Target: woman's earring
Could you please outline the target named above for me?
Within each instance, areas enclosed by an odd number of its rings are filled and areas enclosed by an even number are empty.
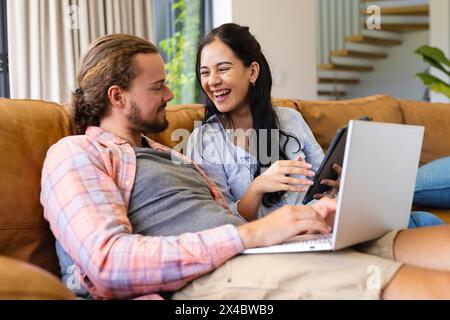
[[[250,81],[252,87],[255,87],[255,81]]]

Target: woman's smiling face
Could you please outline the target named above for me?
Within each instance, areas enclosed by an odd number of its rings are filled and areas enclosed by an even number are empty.
[[[231,48],[221,41],[216,38],[215,40],[204,47],[201,53],[199,73],[200,71],[201,85],[204,91],[220,112],[227,113],[244,108],[249,107],[249,90],[250,84],[253,80],[252,71],[252,66],[246,67],[242,61],[235,55]]]

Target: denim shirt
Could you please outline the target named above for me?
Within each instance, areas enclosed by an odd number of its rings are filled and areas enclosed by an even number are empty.
[[[257,159],[253,154],[234,144],[231,140],[231,133],[225,129],[217,116],[213,116],[201,127],[194,130],[189,139],[187,150],[187,155],[203,168],[207,175],[215,181],[229,205],[233,213],[240,216],[236,206],[252,182],[257,168]],[[324,157],[323,150],[315,139],[310,129],[299,112],[285,107],[274,107],[279,121],[279,126],[281,130],[294,136],[298,139],[301,145],[299,150],[298,143],[291,138],[286,145],[285,154],[290,159],[294,159],[300,156],[312,165],[312,170],[317,171]],[[271,207],[260,206],[257,216],[260,218],[285,205],[300,205],[306,193],[287,192],[281,200]],[[280,142],[283,147],[287,138],[280,136]],[[294,175],[298,178],[304,178],[304,176]]]

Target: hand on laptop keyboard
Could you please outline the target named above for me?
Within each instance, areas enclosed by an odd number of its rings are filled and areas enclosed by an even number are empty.
[[[337,206],[337,199],[323,198],[322,200],[317,202],[311,206],[314,210],[321,214],[324,218],[329,226],[332,227],[334,226],[335,215]]]
[[[310,206],[286,206],[259,220],[239,226],[237,229],[245,248],[250,248],[273,245],[281,243],[295,236],[302,234],[329,234],[333,228],[328,225],[326,220],[329,216],[334,214],[336,207],[335,201],[330,199],[324,199],[319,201],[314,207]]]

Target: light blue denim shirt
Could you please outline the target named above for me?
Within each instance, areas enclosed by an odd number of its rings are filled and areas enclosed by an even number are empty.
[[[252,182],[257,166],[257,159],[253,154],[234,144],[231,140],[230,131],[225,129],[217,116],[213,116],[201,127],[194,130],[189,139],[187,147],[187,155],[204,168],[208,176],[213,179],[221,190],[233,213],[239,215],[237,208],[238,201],[241,199]],[[312,170],[317,171],[324,157],[323,151],[315,139],[310,129],[299,112],[285,107],[274,107],[279,120],[280,130],[293,135],[300,141],[301,146],[300,151],[297,143],[290,138],[285,149],[286,156],[290,159],[294,159],[300,156],[313,165]],[[258,212],[258,219],[285,205],[300,205],[305,193],[287,192],[279,202],[270,208],[262,205]],[[282,135],[279,142],[284,145],[286,138]],[[294,176],[300,178],[304,176]]]

